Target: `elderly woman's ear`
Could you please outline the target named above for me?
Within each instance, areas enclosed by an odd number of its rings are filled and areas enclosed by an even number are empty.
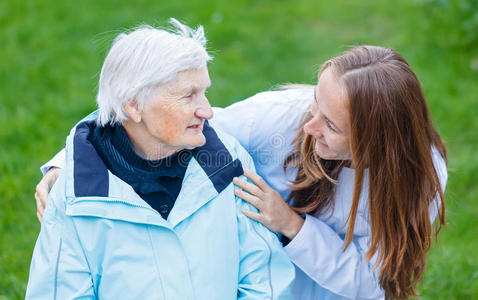
[[[123,108],[128,116],[131,121],[138,123],[141,121],[141,110],[140,110],[136,100],[130,100],[122,103]]]

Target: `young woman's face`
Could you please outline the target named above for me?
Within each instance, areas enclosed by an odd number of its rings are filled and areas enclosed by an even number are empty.
[[[312,119],[304,125],[304,132],[315,137],[315,150],[320,158],[330,160],[351,160],[351,155],[349,138],[350,126],[350,119],[348,106],[348,102],[345,92],[329,67],[323,71],[319,78],[318,84],[315,91],[315,100],[311,106]]]

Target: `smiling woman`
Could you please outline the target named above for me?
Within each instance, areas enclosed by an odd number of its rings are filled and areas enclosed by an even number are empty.
[[[311,90],[275,92],[256,96],[225,109],[219,122],[224,122],[224,115],[259,115],[261,125],[246,133],[233,131],[251,153],[271,152],[271,147],[256,140],[265,140],[276,129],[286,137],[285,145],[293,141],[294,148],[275,148],[276,157],[287,157],[283,165],[288,171],[280,178],[281,164],[263,165],[256,159],[258,173],[273,186],[271,187],[259,176],[248,171],[244,174],[257,185],[251,185],[237,178],[234,183],[244,190],[237,190],[236,194],[259,209],[259,213],[244,211],[245,214],[287,237],[285,250],[296,266],[296,281],[293,292],[296,299],[407,299],[415,294],[415,285],[422,278],[433,231],[432,224],[437,216],[437,233],[444,220],[444,191],[447,179],[445,147],[432,125],[425,99],[418,80],[404,59],[392,49],[361,45],[325,62],[320,72],[315,92]],[[294,139],[290,133],[299,128]],[[283,204],[286,197],[291,207]],[[288,187],[283,183],[293,181]]]
[[[346,92],[339,82],[337,78],[330,69],[325,69],[321,75],[314,95],[315,100],[311,107],[311,113],[313,118],[304,125],[304,132],[315,137],[316,141],[315,146],[315,150],[321,158],[329,160],[351,160],[349,131],[350,125],[348,103],[346,96]]]

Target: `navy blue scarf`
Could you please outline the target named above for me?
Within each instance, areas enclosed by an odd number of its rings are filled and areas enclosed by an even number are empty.
[[[88,139],[98,153],[109,170],[132,187],[138,195],[154,209],[158,211],[166,220],[170,212],[180,191],[185,172],[192,155],[190,150],[183,150],[168,157],[158,160],[146,160],[136,154],[122,125],[108,126],[96,127],[90,132]]]

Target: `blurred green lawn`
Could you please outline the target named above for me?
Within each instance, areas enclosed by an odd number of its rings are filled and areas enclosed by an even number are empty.
[[[209,67],[213,85],[207,95],[213,105],[224,106],[281,83],[290,82],[314,83],[318,66],[326,59],[341,52],[351,45],[373,44],[391,47],[399,51],[409,62],[422,82],[432,113],[435,125],[445,141],[449,152],[449,178],[447,193],[448,226],[444,228],[430,253],[423,282],[419,289],[423,299],[470,299],[478,296],[478,189],[475,183],[478,179],[478,124],[476,114],[478,110],[478,54],[471,49],[446,43],[448,33],[454,30],[453,26],[444,32],[427,7],[427,0],[388,1],[384,0],[345,1],[284,0],[174,1],[55,1],[51,0],[25,1],[6,0],[0,3],[0,173],[0,299],[23,299],[27,281],[31,255],[40,226],[35,215],[34,187],[41,177],[38,167],[63,146],[67,134],[76,121],[95,108],[95,92],[102,61],[114,36],[120,31],[142,23],[165,26],[167,18],[175,17],[193,26],[204,24],[209,41],[209,48],[216,57]]]

